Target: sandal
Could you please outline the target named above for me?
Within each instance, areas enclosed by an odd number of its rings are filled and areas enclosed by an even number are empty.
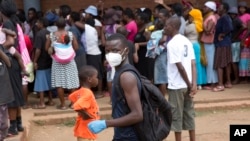
[[[46,109],[46,106],[45,105],[35,104],[37,105],[33,105],[32,108],[33,109]]]
[[[217,86],[215,87],[214,87],[212,91],[215,92],[225,91],[224,90],[224,86]]]
[[[26,104],[21,108],[25,109],[23,110],[31,108],[31,106],[27,104]]]
[[[46,104],[44,105],[50,106],[54,106],[56,104],[53,102],[48,101],[44,103]]]
[[[225,88],[232,88],[233,87],[232,84],[225,84]]]
[[[209,86],[205,86],[201,89],[207,90],[211,90],[213,89]]]
[[[96,94],[95,97],[95,99],[103,98],[105,96],[102,94]]]
[[[60,110],[67,110],[68,108],[69,107],[58,105],[55,107]]]

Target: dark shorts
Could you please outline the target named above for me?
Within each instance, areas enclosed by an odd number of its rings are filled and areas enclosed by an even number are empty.
[[[175,132],[180,132],[183,130],[194,130],[195,128],[195,120],[194,122],[195,114],[194,107],[193,98],[190,97],[188,92],[187,89],[183,89],[173,90],[169,89],[168,91],[169,97],[169,102],[172,108],[172,121],[171,130]]]
[[[98,77],[101,81],[103,77],[103,67],[102,58],[101,54],[99,55],[88,55],[86,56],[87,60],[87,64],[92,66],[96,68],[98,72]]]
[[[7,137],[8,129],[8,106],[6,105],[0,105],[0,141],[5,139],[6,135]]]

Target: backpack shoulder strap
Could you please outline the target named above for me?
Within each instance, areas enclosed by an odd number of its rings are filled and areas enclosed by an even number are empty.
[[[120,77],[122,73],[126,72],[130,72],[134,74],[136,78],[139,82],[138,84],[140,84],[139,90],[140,94],[142,90],[142,85],[141,81],[140,74],[136,69],[137,68],[133,68],[135,67],[129,64],[127,64],[120,69],[115,72],[118,74],[116,74],[119,79],[117,83],[118,86],[120,86]],[[117,101],[121,101],[124,100],[125,102],[126,103],[127,103],[126,100],[124,93],[121,88],[122,87],[119,87],[119,91],[118,94],[119,92],[117,99]],[[114,103],[113,110],[116,107],[117,103]]]

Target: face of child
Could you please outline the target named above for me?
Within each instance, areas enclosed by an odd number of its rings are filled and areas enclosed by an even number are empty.
[[[91,87],[96,87],[98,84],[98,72],[96,71],[94,75],[90,78],[90,81]]]

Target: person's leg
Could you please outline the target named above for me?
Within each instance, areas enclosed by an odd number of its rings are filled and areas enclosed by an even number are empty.
[[[175,132],[175,141],[181,141],[181,132]]]
[[[222,68],[218,68],[217,72],[218,70],[218,84],[219,86],[223,86],[223,69]]]
[[[57,107],[60,109],[65,109],[66,108],[65,105],[64,93],[64,89],[60,87],[57,88],[57,93],[61,104]]]
[[[0,126],[1,124],[0,129],[0,141],[4,141],[4,140],[8,133],[8,109],[7,105],[0,105]]]
[[[190,141],[195,141],[195,130],[189,130],[189,133]]]
[[[40,97],[40,101],[39,106],[44,107],[45,107],[44,94],[44,92],[39,92]]]
[[[239,78],[239,70],[238,63],[233,63],[232,65],[234,77],[235,81],[234,79],[233,84],[238,84],[240,79]]]
[[[226,67],[226,77],[227,81],[226,82],[225,87],[230,88],[232,87],[231,76],[231,64],[228,64]]]
[[[48,91],[48,100],[47,105],[49,106],[53,106],[54,104],[53,99],[53,95],[51,91]]]
[[[24,129],[22,123],[21,109],[19,106],[17,109],[17,115],[16,119],[17,125],[17,129],[19,132],[24,131]]]
[[[28,88],[28,84],[26,84],[22,85],[23,89],[22,87],[23,90],[23,93],[25,104],[23,107],[23,109],[31,108],[30,107],[30,106],[28,102],[28,95],[29,91]],[[23,81],[24,81],[24,80],[23,79]]]
[[[8,110],[10,123],[10,126],[8,130],[8,136],[18,135],[16,134],[18,134],[17,127],[17,120],[16,122],[17,114],[17,110],[18,112],[17,108],[11,108],[13,107],[10,108],[9,106]]]
[[[163,96],[165,96],[167,93],[166,84],[161,84],[160,83],[159,88]]]

